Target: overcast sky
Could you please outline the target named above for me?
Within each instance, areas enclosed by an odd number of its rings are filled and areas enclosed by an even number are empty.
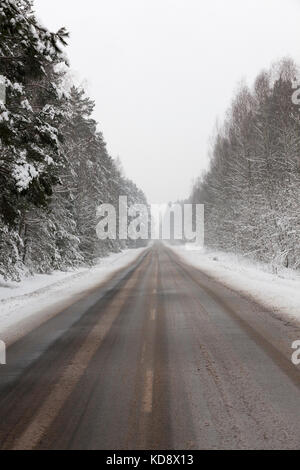
[[[213,130],[217,117],[222,118],[241,79],[245,79],[250,84],[261,69],[269,66],[275,60],[287,55],[300,63],[300,40],[299,33],[300,11],[300,0],[62,0],[35,0],[35,8],[38,16],[47,27],[53,30],[65,25],[71,34],[67,51],[71,65],[79,82],[85,83],[88,93],[96,102],[95,118],[99,121],[111,155],[121,159],[126,175],[144,190],[150,203],[161,203],[187,197],[190,191],[192,180],[206,167],[209,138]]]

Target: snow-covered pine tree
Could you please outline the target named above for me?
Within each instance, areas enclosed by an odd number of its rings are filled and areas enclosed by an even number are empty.
[[[32,11],[32,2],[25,0],[2,0],[0,7],[0,75],[4,77],[6,89],[6,102],[0,104],[0,224],[3,237],[1,237],[1,260],[5,259],[2,251],[6,251],[6,257],[15,256],[21,261],[24,232],[26,228],[26,213],[32,206],[45,207],[52,192],[52,188],[58,181],[58,173],[56,169],[61,160],[60,136],[58,130],[60,115],[49,103],[58,98],[59,92],[50,77],[54,65],[64,59],[59,46],[65,43],[67,33],[63,28],[55,35],[39,25]],[[7,243],[11,246],[11,255],[7,254]],[[0,271],[5,275],[5,265]]]
[[[7,101],[0,105],[0,274],[6,278],[17,279],[20,271],[25,268],[33,272],[48,272],[54,269],[63,269],[83,263],[91,263],[98,257],[128,245],[117,240],[100,241],[96,235],[96,207],[102,203],[111,203],[117,207],[119,195],[127,195],[137,202],[145,202],[144,194],[132,183],[123,176],[115,160],[108,155],[103,137],[92,115],[94,104],[83,91],[74,87],[64,93],[65,74],[58,65],[66,61],[60,47],[66,44],[67,33],[63,27],[55,35],[42,27],[35,18],[30,0],[3,0],[0,4],[0,74],[5,79]]]

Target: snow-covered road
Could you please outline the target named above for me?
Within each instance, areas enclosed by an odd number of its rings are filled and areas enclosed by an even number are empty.
[[[129,266],[119,272],[106,283],[87,291],[85,296],[33,330],[7,349],[7,364],[0,368],[0,449],[116,449],[120,450],[163,449],[298,449],[300,432],[300,407],[299,370],[291,360],[291,342],[300,338],[300,328],[279,320],[266,308],[206,275],[203,271],[184,262],[172,251],[162,244],[154,244]]]
[[[117,254],[112,254],[107,257],[100,260],[99,264],[91,268],[81,268],[75,271],[63,272],[60,271],[54,272],[50,275],[36,275],[23,280],[21,283],[6,283],[2,281],[0,284],[0,339],[6,342],[7,345],[12,343],[30,331],[62,310],[75,302],[85,295],[87,291],[96,287],[103,283],[120,269],[124,268],[138,258],[145,249],[140,247],[139,249],[129,249]]]
[[[65,272],[57,271],[49,275],[36,275],[23,279],[21,283],[0,282],[0,339],[10,344],[34,328],[79,299],[90,289],[104,282],[112,275],[132,262],[143,252],[143,248],[127,250],[104,258],[94,267]],[[291,322],[300,324],[300,274],[291,270],[283,269],[276,274],[271,272],[270,267],[254,263],[242,257],[203,249],[198,249],[193,245],[170,247],[185,261],[209,275],[228,287],[239,292],[261,304],[272,311],[275,315],[286,323]]]
[[[227,287],[237,291],[246,297],[252,299],[273,312],[276,316],[284,321],[300,324],[300,273],[290,269],[281,268],[277,273],[272,273],[271,266],[259,264],[237,255],[197,248],[191,244],[184,246],[170,246],[184,261],[195,267],[220,282]]]

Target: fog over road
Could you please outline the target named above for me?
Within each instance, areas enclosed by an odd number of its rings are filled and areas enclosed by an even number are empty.
[[[168,248],[161,244],[155,244],[142,254],[136,262],[71,306],[30,333],[7,349],[7,366],[0,366],[0,448],[5,449],[218,449],[300,448],[300,371],[290,362],[289,349],[292,341],[300,338],[300,330],[279,320],[275,315],[218,283],[193,267],[186,265]]]

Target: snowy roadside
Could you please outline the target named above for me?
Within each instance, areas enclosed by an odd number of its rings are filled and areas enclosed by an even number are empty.
[[[23,280],[21,283],[6,283],[0,280],[0,339],[10,344],[34,328],[81,298],[90,289],[104,282],[120,269],[124,268],[138,258],[145,248],[129,249],[116,254],[112,254],[107,257],[100,260],[99,264],[91,268],[82,268],[67,272],[56,271],[49,275],[36,275]]]
[[[195,248],[195,245],[188,245],[182,246],[168,246],[178,254],[182,260],[195,267],[224,284],[226,286],[237,291],[270,309],[279,317],[285,320],[300,322],[300,273],[290,269],[283,268],[276,274],[272,274],[270,266],[250,261],[240,255],[229,254],[210,250]]]

